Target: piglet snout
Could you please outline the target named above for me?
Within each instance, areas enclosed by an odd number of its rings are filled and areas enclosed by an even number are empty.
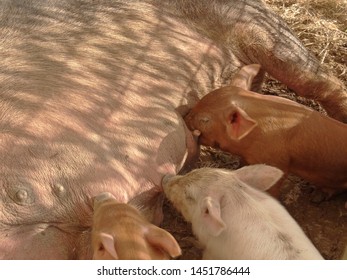
[[[162,188],[165,188],[169,183],[175,176],[176,175],[170,174],[166,174],[162,179],[162,184],[161,182]]]
[[[93,202],[93,206],[94,210],[96,209],[101,202],[106,200],[109,199],[114,199],[114,197],[111,193],[107,192],[103,192],[99,194],[92,198]]]

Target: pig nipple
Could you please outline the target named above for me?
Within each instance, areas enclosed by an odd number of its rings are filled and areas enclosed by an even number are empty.
[[[201,131],[195,129],[192,133],[194,137],[199,137],[201,135]]]

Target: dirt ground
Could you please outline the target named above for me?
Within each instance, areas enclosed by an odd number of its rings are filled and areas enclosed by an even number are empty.
[[[347,0],[267,0],[266,1],[278,14],[282,16],[308,48],[317,56],[321,63],[347,84]],[[281,191],[281,202],[300,225],[321,253],[325,259],[340,259],[347,242],[347,211],[344,206],[347,199],[347,193],[341,194],[328,200],[322,200],[322,193],[311,184],[297,177],[290,175],[283,184]],[[191,232],[191,225],[186,223],[178,212],[166,201],[164,205],[164,222],[162,226],[173,234],[182,248],[183,254],[179,259],[201,259],[202,254],[200,245]],[[234,169],[239,167],[239,161],[237,157],[207,148],[203,148],[197,167],[207,166]],[[320,106],[314,102],[297,96],[282,84],[268,76],[262,93],[277,95],[291,99],[325,113]]]

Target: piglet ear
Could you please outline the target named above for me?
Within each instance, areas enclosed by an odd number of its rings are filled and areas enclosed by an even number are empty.
[[[181,249],[174,237],[171,234],[164,230],[155,226],[150,226],[149,230],[148,231],[145,235],[145,237],[149,244],[160,249],[165,252],[173,258],[177,257],[181,255]]]
[[[254,188],[265,191],[275,185],[282,177],[284,173],[279,169],[275,167],[270,166],[263,164],[257,164],[255,165],[251,165],[243,167],[234,171],[234,173],[239,180]]]
[[[203,224],[206,226],[206,231],[207,229],[208,233],[215,237],[220,235],[222,231],[227,227],[221,217],[220,205],[219,201],[217,201],[211,197],[205,197],[202,201],[200,207],[201,205],[201,212]]]
[[[101,245],[103,246],[105,251],[107,251],[115,260],[119,259],[118,255],[115,249],[114,237],[112,235],[105,233],[100,233],[99,236],[101,241]],[[98,259],[97,254],[98,256],[98,252],[94,252],[94,259]]]
[[[241,68],[239,71],[233,78],[230,85],[233,86],[239,87],[246,90],[250,90],[251,88],[254,77],[257,75],[260,69],[260,65],[258,64],[250,64],[252,65],[247,65]]]
[[[230,138],[234,140],[240,140],[246,136],[257,126],[257,122],[249,116],[248,115],[245,111],[240,108],[236,106],[231,108],[231,110],[227,113],[226,117],[227,127],[227,133]]]

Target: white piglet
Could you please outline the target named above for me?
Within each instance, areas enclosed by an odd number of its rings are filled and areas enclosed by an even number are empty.
[[[265,165],[251,165],[234,171],[212,168],[203,168],[194,170],[184,176],[165,176],[162,183],[165,194],[187,221],[192,223],[193,232],[205,248],[203,258],[206,259],[323,259],[318,251],[304,233],[300,227],[281,204],[264,191],[278,182],[284,174],[279,169]]]

